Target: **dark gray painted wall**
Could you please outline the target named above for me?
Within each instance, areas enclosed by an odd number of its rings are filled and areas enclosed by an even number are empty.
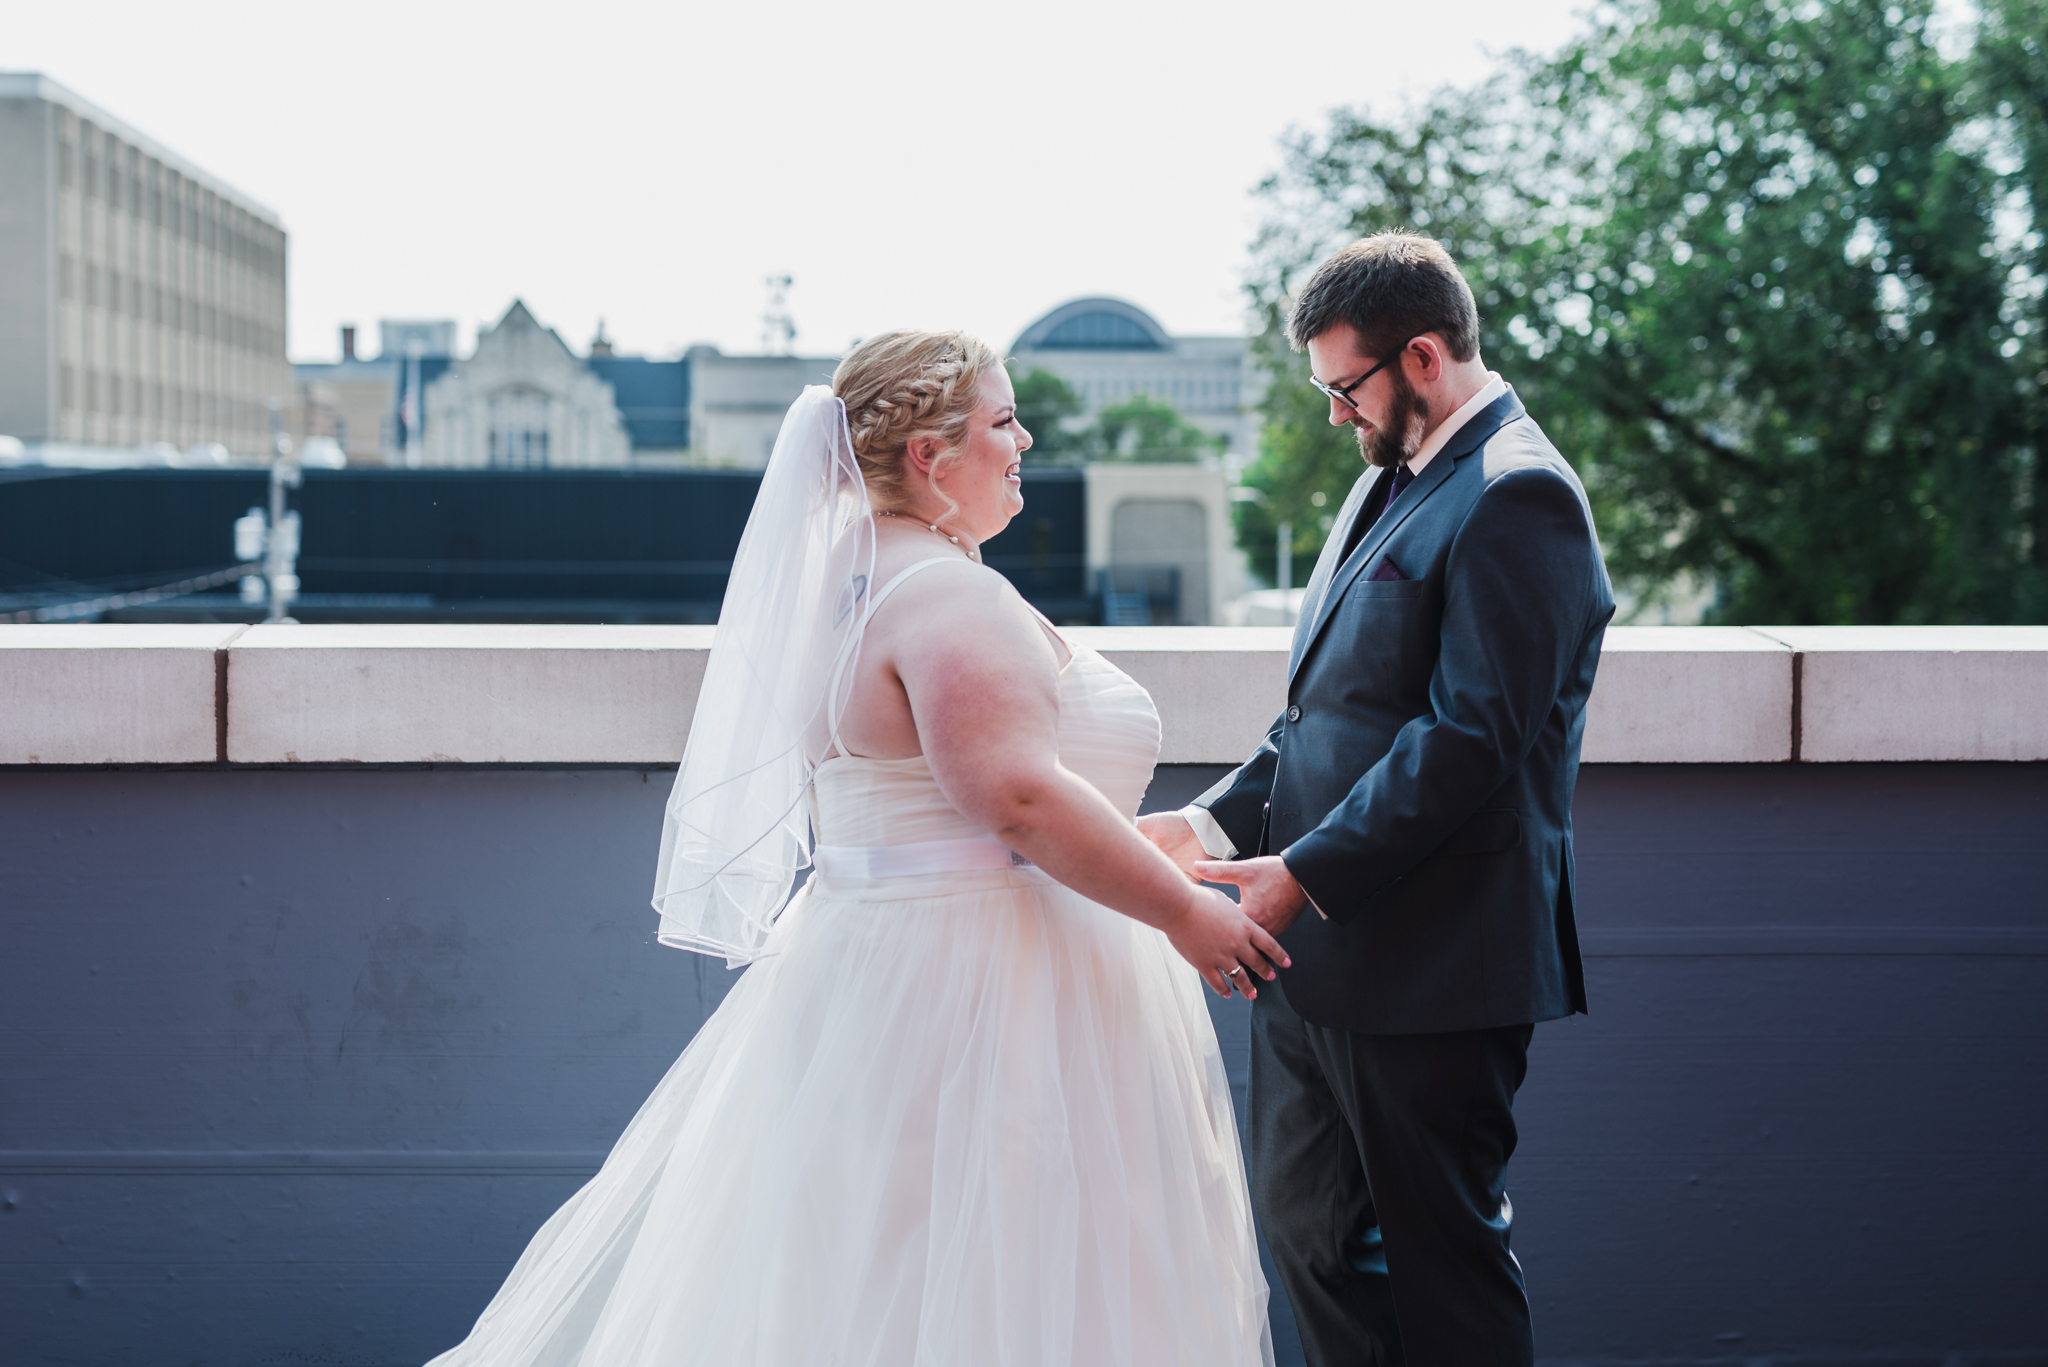
[[[581,1181],[728,984],[716,963],[655,946],[646,898],[667,772],[477,769],[0,771],[0,1363],[114,1366],[417,1362],[458,1339],[538,1223]],[[1604,1361],[1754,1359],[1933,1364],[1951,1352],[2048,1363],[2048,1256],[2035,1226],[2047,1205],[2048,765],[1589,767],[1576,810],[1593,1016],[1538,1030],[1511,1183],[1545,1358]],[[1155,803],[1196,791],[1208,770],[1162,770]],[[1243,1078],[1242,1015],[1217,1013],[1234,1075]]]

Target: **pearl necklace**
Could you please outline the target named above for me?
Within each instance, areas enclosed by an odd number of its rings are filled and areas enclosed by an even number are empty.
[[[917,525],[922,525],[934,534],[942,537],[955,546],[959,546],[959,537],[945,533],[934,523],[922,523],[896,510],[880,509],[873,514],[878,517],[889,517],[912,522]],[[970,548],[962,548],[964,552],[972,561],[980,562],[978,550]]]

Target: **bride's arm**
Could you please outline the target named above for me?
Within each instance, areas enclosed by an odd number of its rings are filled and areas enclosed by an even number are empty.
[[[1225,971],[1238,962],[1267,979],[1287,959],[1277,942],[1220,893],[1194,884],[1093,786],[1058,763],[1058,663],[1053,646],[1017,595],[991,570],[921,575],[888,607],[884,646],[909,703],[919,742],[940,789],[955,806],[1054,878],[1092,900],[1162,930],[1213,988],[1228,995]],[[1252,996],[1246,974],[1236,984]]]

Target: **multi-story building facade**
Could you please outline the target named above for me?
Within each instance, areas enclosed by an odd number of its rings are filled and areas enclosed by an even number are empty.
[[[728,355],[712,345],[698,345],[687,352],[690,379],[689,460],[691,464],[717,468],[766,468],[786,411],[808,385],[829,384],[839,361],[836,357],[780,355]]]
[[[239,455],[267,451],[268,401],[289,402],[293,381],[286,357],[286,232],[273,212],[43,75],[0,73],[0,431],[31,441],[111,445],[220,443]]]
[[[345,324],[341,329],[342,355],[338,362],[294,363],[295,396],[285,413],[286,429],[295,441],[332,440],[348,464],[388,465],[397,447],[397,415],[395,399],[400,361],[387,356],[366,360],[356,356],[356,327]]]
[[[1123,300],[1085,297],[1065,304],[1038,319],[1022,332],[1011,348],[1016,373],[1046,370],[1066,380],[1086,405],[1079,421],[1093,421],[1103,408],[1142,394],[1174,406],[1189,420],[1227,438],[1230,453],[1246,460],[1256,455],[1259,423],[1255,407],[1263,391],[1262,375],[1249,359],[1247,342],[1243,336],[1172,337],[1149,313]]]
[[[1243,587],[1244,560],[1233,544],[1229,508],[1234,466],[1257,455],[1262,378],[1241,336],[1173,337],[1146,311],[1116,298],[1084,298],[1061,305],[1025,328],[1011,348],[1015,373],[1046,370],[1068,382],[1084,405],[1075,422],[1093,422],[1105,408],[1143,395],[1171,405],[1189,420],[1226,439],[1226,460],[1183,464],[1109,462],[1088,466],[1088,567],[1092,584],[1113,594],[1141,592],[1149,599],[1152,620],[1187,624],[1219,622]]]

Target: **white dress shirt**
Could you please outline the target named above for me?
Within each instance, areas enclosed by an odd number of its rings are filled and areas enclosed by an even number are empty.
[[[1497,372],[1488,372],[1488,381],[1478,392],[1425,437],[1415,454],[1405,462],[1412,478],[1419,477],[1429,462],[1467,422],[1507,392],[1507,386]],[[1237,856],[1237,848],[1206,808],[1190,805],[1181,809],[1180,814],[1189,824],[1206,853],[1213,859],[1228,859]]]

